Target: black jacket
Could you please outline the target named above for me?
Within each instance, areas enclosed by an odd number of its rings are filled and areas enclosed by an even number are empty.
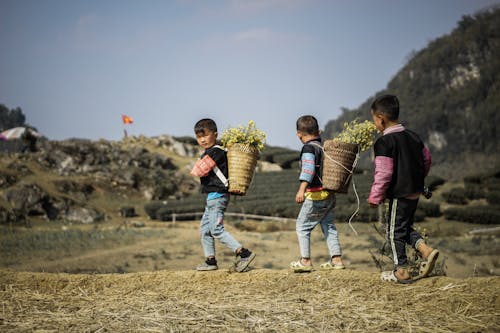
[[[226,193],[228,189],[217,176],[212,169],[207,176],[200,177],[201,185],[201,189],[202,193],[218,192],[222,193]],[[226,178],[228,178],[228,168],[226,152],[224,149],[217,145],[207,148],[200,158],[202,158],[206,155],[210,156],[214,161]]]

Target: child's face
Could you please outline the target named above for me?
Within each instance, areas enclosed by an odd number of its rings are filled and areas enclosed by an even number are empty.
[[[217,137],[217,132],[210,131],[206,129],[202,132],[196,133],[196,139],[199,145],[205,149],[207,149],[215,145]]]
[[[373,121],[378,131],[383,132],[385,128],[384,123],[384,119],[383,115],[379,114],[377,114],[372,110],[371,109],[371,113]]]
[[[303,144],[304,142],[303,137],[304,139],[304,133],[301,131],[297,130],[296,134],[299,139]]]

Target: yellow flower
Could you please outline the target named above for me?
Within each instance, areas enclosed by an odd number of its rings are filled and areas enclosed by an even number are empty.
[[[260,151],[262,151],[264,147],[266,136],[264,132],[256,128],[255,122],[251,119],[245,127],[241,125],[240,126],[227,129],[224,131],[221,137],[221,141],[224,146],[229,147],[236,143],[245,144],[253,146]]]
[[[374,124],[370,121],[366,120],[360,123],[357,118],[351,122],[343,124],[344,129],[339,133],[335,139],[343,142],[357,144],[361,152],[368,150],[373,144],[374,137],[376,132],[376,128]]]

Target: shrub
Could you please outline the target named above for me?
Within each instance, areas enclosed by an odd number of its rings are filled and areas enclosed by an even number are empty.
[[[414,222],[421,222],[425,220],[426,214],[421,208],[419,208],[415,211],[414,218]]]
[[[500,224],[500,206],[475,206],[471,207],[464,208],[460,207],[455,207],[446,209],[444,213],[445,217],[449,220],[454,220],[461,221],[469,223],[488,224]]]
[[[144,206],[144,209],[146,213],[149,217],[151,219],[156,219],[158,210],[163,207],[166,207],[166,203],[165,203],[161,201],[154,201],[149,203]]]
[[[494,191],[489,191],[486,196],[486,198],[487,202],[491,205],[500,205],[500,191],[496,190]]]
[[[485,191],[483,186],[473,183],[466,183],[465,186],[465,195],[467,199],[473,200],[478,199],[485,198]]]
[[[427,178],[426,176],[425,182],[426,186],[432,191],[434,191],[436,188],[445,183],[445,181],[443,178],[436,176],[428,176]]]
[[[432,202],[425,202],[419,201],[418,207],[423,213],[426,217],[438,217],[442,215],[440,209],[440,205],[436,203]]]
[[[484,176],[482,175],[472,175],[464,177],[464,182],[467,184],[481,184],[482,180]]]
[[[135,209],[135,207],[131,206],[124,206],[120,208],[120,216],[125,217],[136,217],[137,215]]]
[[[458,204],[463,205],[467,203],[467,200],[465,194],[465,190],[462,188],[452,188],[450,191],[446,192],[445,191],[442,195],[446,202],[452,204]]]
[[[487,180],[486,187],[491,191],[500,191],[500,179],[498,178],[490,178]]]

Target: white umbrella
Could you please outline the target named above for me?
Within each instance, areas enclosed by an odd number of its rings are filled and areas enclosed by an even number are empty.
[[[16,127],[4,131],[0,133],[0,139],[3,140],[8,140],[21,138],[27,129],[26,127]],[[29,130],[33,136],[37,137],[41,137],[42,135],[34,130],[33,129],[29,129]]]

